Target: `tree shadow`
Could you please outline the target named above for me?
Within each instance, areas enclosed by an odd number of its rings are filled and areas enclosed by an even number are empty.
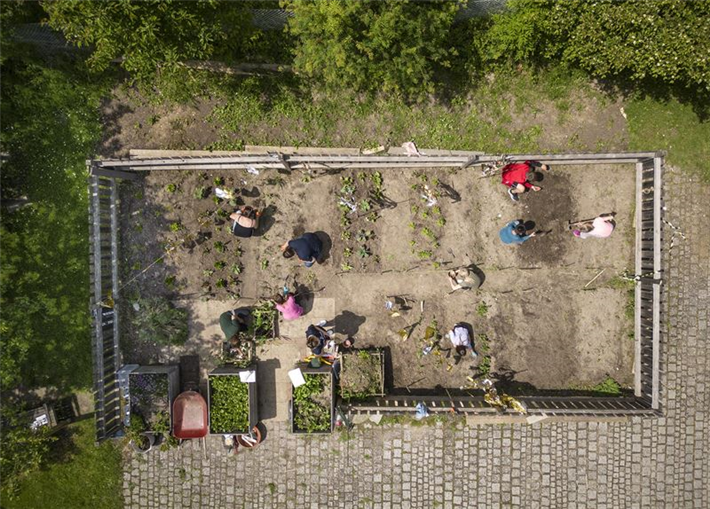
[[[330,235],[322,231],[316,231],[315,234],[321,242],[322,246],[321,255],[318,261],[317,260],[318,264],[323,264],[329,259],[332,246],[332,241]]]
[[[348,336],[355,336],[359,330],[359,327],[366,321],[366,317],[354,314],[350,311],[343,311],[331,321],[329,321],[327,325],[334,327],[336,332]]]

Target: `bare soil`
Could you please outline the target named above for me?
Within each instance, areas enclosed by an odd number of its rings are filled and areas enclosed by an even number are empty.
[[[458,321],[471,324],[475,336],[486,333],[491,347],[492,374],[534,389],[567,389],[600,383],[608,374],[624,385],[632,384],[633,341],[627,337],[630,321],[624,314],[627,292],[609,287],[609,279],[632,266],[634,173],[632,166],[555,166],[541,184],[543,191],[526,194],[514,204],[497,178],[479,178],[478,170],[382,170],[385,200],[381,206],[347,215],[352,224],[342,227],[342,211],[337,205],[345,176],[364,189],[372,182],[352,171],[283,175],[268,170],[256,176],[237,169],[200,177],[199,172],[151,172],[139,184],[122,184],[122,281],[137,277],[123,292],[128,301],[137,293],[165,295],[176,301],[213,306],[215,317],[230,306],[250,305],[284,286],[300,291],[299,300],[307,311],[313,299],[334,299],[337,312],[332,319],[338,337],[355,336],[357,348],[373,346],[386,348],[391,386],[402,389],[461,387],[468,375],[476,375],[479,360],[465,359],[455,365],[448,338],[441,341],[443,355],[421,355],[425,327],[435,319],[443,335]],[[239,242],[216,219],[218,210],[232,211],[231,205],[193,197],[195,187],[212,184],[216,177],[224,178],[226,188],[238,190],[239,202],[266,209],[259,235]],[[305,231],[316,232],[325,243],[325,260],[311,269],[282,257],[278,246]],[[577,239],[566,228],[567,221],[616,211],[617,229],[609,239]],[[536,229],[552,232],[515,247],[501,244],[497,232],[512,219],[534,220]],[[455,267],[475,265],[485,278],[480,290],[451,292],[445,273]],[[127,348],[133,360],[163,355],[153,347],[129,342]],[[395,297],[407,303],[399,316],[391,317],[384,304]],[[425,183],[438,194],[436,206],[428,207],[420,194]],[[198,245],[185,247],[179,242],[188,233],[205,240]],[[215,278],[237,278],[225,288],[215,288]],[[175,246],[161,262],[140,273],[165,252],[166,245]],[[226,268],[206,277],[216,261],[226,261]],[[374,232],[366,241],[356,240],[361,228]],[[219,241],[227,245],[226,253],[217,253],[213,245]],[[409,326],[410,337],[403,341],[397,331]],[[244,268],[238,275],[228,273],[234,263]],[[177,184],[179,193],[165,191],[168,184]],[[183,226],[177,233],[169,229],[173,222]],[[603,270],[602,275],[585,289],[586,283]],[[369,255],[361,257],[356,254],[362,246]],[[209,211],[211,222],[199,222]],[[483,301],[488,312],[476,312]],[[363,218],[375,210],[378,218]],[[359,189],[358,200],[367,192]],[[165,284],[172,275],[176,282]],[[207,353],[210,348],[192,350]]]

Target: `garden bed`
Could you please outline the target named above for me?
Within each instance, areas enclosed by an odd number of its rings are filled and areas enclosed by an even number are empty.
[[[210,434],[219,435],[246,434],[258,423],[258,413],[257,386],[256,382],[250,383],[243,383],[240,378],[240,372],[256,371],[256,364],[247,368],[223,367],[214,369],[208,376],[208,406]]]
[[[131,421],[137,418],[142,419],[145,424],[145,432],[151,432],[158,431],[162,433],[167,423],[168,431],[172,430],[172,404],[179,391],[179,368],[175,366],[143,366],[135,369],[129,375],[129,386]]]
[[[306,383],[297,388],[292,387],[291,392],[290,419],[291,431],[296,434],[318,434],[331,433],[333,428],[335,402],[334,379],[331,367],[312,368],[308,367],[300,367]]]
[[[220,175],[230,187],[240,187],[239,198],[245,203],[267,209],[259,235],[241,242],[239,293],[251,306],[281,290],[287,277],[289,287],[304,291],[308,297],[334,303],[335,316],[312,317],[335,320],[337,333],[357,337],[357,347],[390,347],[393,387],[407,390],[463,386],[467,375],[485,372],[513,380],[526,390],[564,390],[601,383],[609,375],[626,387],[632,383],[632,322],[624,313],[628,292],[613,285],[616,277],[633,266],[633,207],[634,171],[632,166],[557,166],[540,183],[544,191],[524,195],[519,203],[513,203],[497,178],[480,178],[479,170],[419,170],[381,169],[381,181],[362,171],[294,172],[289,176],[268,169],[255,176],[243,170],[224,170]],[[195,200],[191,190],[205,181],[198,171],[153,171],[145,174],[144,182],[127,184],[122,192],[129,204],[121,209],[125,238],[122,245],[122,267],[139,262],[143,268],[164,251],[151,252],[155,245],[171,238],[170,224],[176,221],[197,229],[196,214],[218,206],[208,199]],[[214,319],[213,300],[226,310],[235,303],[225,292],[206,295],[199,290],[203,271],[212,268],[215,251],[203,252],[201,244],[191,252],[179,247],[132,282],[123,295],[161,293],[175,300],[192,301],[202,314],[191,317],[201,342],[192,346],[197,352],[213,336],[199,332]],[[310,269],[282,257],[278,246],[308,230],[327,238],[325,261]],[[609,239],[576,239],[567,231],[565,222],[613,210],[617,213],[617,229]],[[471,324],[475,339],[485,334],[489,351],[484,355],[455,362],[446,332],[460,321]],[[536,229],[553,232],[516,247],[501,244],[497,233],[508,221],[519,218],[536,221]],[[451,291],[445,274],[450,269],[473,264],[484,274],[485,282],[479,291]],[[422,356],[426,328],[435,319],[441,339],[439,352]],[[212,223],[201,231],[213,234],[207,244],[218,239],[232,240],[223,226]],[[398,317],[391,316],[384,304],[397,296],[406,302]],[[171,275],[186,283],[168,288],[164,280]],[[167,185],[180,182],[185,192],[167,193]],[[377,179],[383,207],[372,199]],[[345,211],[340,201],[344,196],[357,209]],[[139,216],[143,224],[141,233],[131,226]],[[366,217],[377,209],[378,219],[369,222]],[[398,332],[406,328],[410,333],[404,341]],[[128,354],[132,356],[143,348],[138,344]],[[302,329],[286,335],[296,340]],[[584,286],[601,271],[605,271],[592,284]],[[357,255],[363,246],[369,255]]]
[[[370,349],[372,350],[360,349],[353,352],[344,354],[341,359],[340,386],[340,396],[345,400],[359,400],[374,396],[384,396],[385,390],[384,353],[380,350]]]

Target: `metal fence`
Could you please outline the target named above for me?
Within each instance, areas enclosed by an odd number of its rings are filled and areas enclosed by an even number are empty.
[[[118,310],[115,303],[118,296],[117,209],[117,192],[115,179],[92,175],[89,180],[90,221],[89,225],[90,243],[90,261],[92,297],[90,307],[93,323],[93,339],[92,343],[94,372],[94,394],[96,415],[97,441],[113,436],[119,430],[121,421],[118,383],[116,373],[120,367],[118,319]]]
[[[94,319],[94,383],[96,399],[97,438],[101,440],[115,435],[120,423],[120,406],[116,373],[120,365],[118,314],[117,192],[116,179],[135,179],[145,171],[195,170],[240,170],[252,168],[285,172],[314,170],[332,172],[350,168],[380,170],[388,168],[464,168],[471,165],[499,161],[501,155],[487,155],[480,152],[425,150],[418,156],[406,156],[402,149],[394,148],[384,153],[369,155],[359,154],[357,149],[309,149],[254,147],[251,152],[220,155],[173,155],[169,153],[144,151],[142,158],[90,161],[90,199],[92,260],[92,312]],[[662,277],[661,262],[662,220],[662,176],[663,154],[650,152],[605,154],[520,154],[508,156],[511,161],[535,160],[545,163],[571,165],[606,164],[635,164],[636,172],[635,323],[635,397],[601,398],[585,396],[539,396],[519,398],[533,415],[602,417],[632,415],[658,415],[660,411],[661,338],[660,334]],[[417,401],[422,401],[433,411],[448,411],[452,406],[462,413],[488,415],[497,412],[477,396],[444,396],[392,395],[376,398],[351,406],[352,411],[364,413],[413,413]]]

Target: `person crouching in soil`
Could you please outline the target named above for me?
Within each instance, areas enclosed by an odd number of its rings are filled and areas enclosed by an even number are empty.
[[[236,237],[247,238],[252,237],[253,233],[258,229],[260,214],[261,213],[249,206],[245,206],[228,216],[233,220],[232,232]]]
[[[288,321],[296,319],[303,315],[303,308],[298,305],[293,294],[287,292],[286,296],[277,293],[273,298],[276,308],[281,314],[284,320]]]
[[[509,188],[508,193],[511,199],[515,202],[519,202],[519,195],[526,192],[531,189],[534,191],[540,191],[541,187],[532,184],[528,178],[533,177],[536,181],[538,177],[534,170],[535,168],[539,168],[545,171],[549,171],[549,166],[532,161],[524,161],[526,162],[511,163],[503,167],[501,171],[502,183]]]

